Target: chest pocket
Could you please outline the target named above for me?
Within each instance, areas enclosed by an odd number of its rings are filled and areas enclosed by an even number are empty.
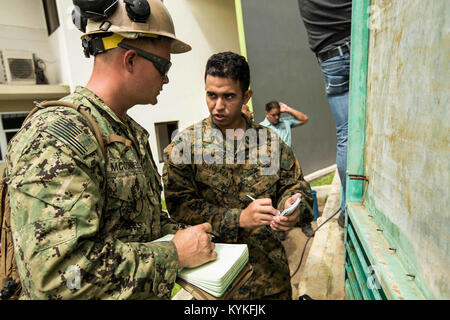
[[[261,165],[253,164],[244,166],[242,174],[243,187],[245,188],[245,192],[251,193],[254,197],[272,196],[276,193],[277,187],[277,183],[280,179],[280,177],[277,173],[270,175],[264,175],[261,170],[265,165]]]
[[[221,192],[228,192],[230,187],[231,181],[228,176],[229,175],[227,169],[216,166],[203,165],[196,168],[195,179],[199,185],[198,187],[203,190],[205,187],[214,189]]]
[[[108,203],[108,210],[119,211],[121,216],[126,217],[131,219],[135,218],[141,214],[143,208],[145,192],[149,189],[147,185],[143,171],[138,172],[125,172],[108,176],[107,189]]]
[[[137,199],[141,199],[144,193],[144,189],[149,189],[146,185],[146,180],[142,171],[138,171],[136,172],[126,172],[109,176],[108,181],[107,192],[108,196],[113,198],[128,202],[134,201]]]
[[[233,190],[232,182],[226,169],[218,166],[201,165],[203,166],[197,166],[195,174],[195,179],[197,186],[197,191],[202,199],[203,199],[210,203],[216,204],[229,205],[230,203],[230,194]]]

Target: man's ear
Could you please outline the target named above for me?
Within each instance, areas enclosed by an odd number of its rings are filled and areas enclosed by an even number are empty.
[[[247,90],[244,94],[244,104],[247,104],[251,97],[252,97],[252,93],[253,93],[251,89]]]
[[[133,72],[135,59],[137,56],[136,52],[133,50],[127,50],[124,54],[122,58],[122,62],[125,69],[129,72]]]

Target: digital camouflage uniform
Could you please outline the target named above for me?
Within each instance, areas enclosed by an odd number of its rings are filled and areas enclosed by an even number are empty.
[[[173,233],[182,226],[169,220],[161,210],[160,198],[161,184],[148,143],[148,132],[128,116],[123,121],[99,98],[86,88],[77,87],[74,93],[62,100],[85,106],[97,122],[104,136],[115,135],[116,139],[107,139],[107,160],[103,157],[89,124],[78,111],[65,107],[49,107],[39,111],[30,118],[10,143],[6,157],[7,182],[9,186],[11,210],[12,229],[17,263],[22,285],[22,299],[152,299],[169,298],[176,278],[178,259],[176,248],[173,242],[150,243],[166,233]]]
[[[254,270],[252,277],[232,299],[264,299],[274,297],[291,299],[290,271],[284,247],[274,231],[268,225],[251,230],[246,230],[239,227],[240,214],[251,202],[247,195],[257,198],[271,198],[273,206],[282,212],[286,199],[298,192],[302,193],[301,212],[298,226],[312,220],[312,193],[309,184],[304,180],[300,166],[292,150],[277,137],[279,144],[279,166],[274,175],[261,175],[261,166],[269,166],[263,162],[248,161],[252,152],[256,152],[258,148],[252,147],[249,138],[245,140],[246,164],[232,164],[224,160],[222,164],[199,164],[194,159],[199,153],[194,150],[199,144],[202,153],[211,143],[225,144],[225,139],[210,142],[214,139],[202,138],[212,128],[217,128],[210,117],[188,128],[174,139],[172,143],[164,150],[164,160],[163,179],[166,204],[170,214],[173,219],[186,224],[210,223],[215,234],[219,236],[216,242],[235,243],[246,243],[249,248],[249,261]],[[191,164],[181,163],[174,161],[174,155],[182,150],[181,145],[190,139]],[[258,130],[270,130],[244,117],[247,121],[248,128]],[[271,143],[266,138],[264,145],[271,153]],[[222,145],[222,151],[227,149]],[[197,133],[201,130],[202,134]]]

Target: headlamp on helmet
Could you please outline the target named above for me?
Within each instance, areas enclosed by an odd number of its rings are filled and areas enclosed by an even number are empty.
[[[73,0],[74,7],[79,9],[81,15],[87,19],[91,19],[95,21],[106,19],[112,15],[115,11],[117,7],[118,1],[119,0]]]
[[[90,19],[94,21],[99,21],[104,20],[111,16],[116,10],[119,0],[73,0],[74,8],[72,12],[72,19],[77,28],[83,32],[86,32],[87,19]],[[145,23],[151,14],[150,4],[145,0],[123,0],[128,16],[132,21],[140,23]]]
[[[168,10],[160,0],[72,0],[75,7],[72,13],[72,19],[77,28],[83,32],[82,41],[84,52],[87,57],[101,53],[116,47],[119,42],[116,42],[117,38],[109,38],[113,35],[117,35],[123,38],[136,39],[136,38],[147,37],[170,39],[171,43],[170,53],[182,53],[191,50],[190,46],[176,38],[172,19]],[[115,41],[115,46],[110,45]]]

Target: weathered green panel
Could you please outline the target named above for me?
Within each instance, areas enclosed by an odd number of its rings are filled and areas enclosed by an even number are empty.
[[[391,247],[386,239],[385,234],[374,221],[373,217],[362,204],[348,203],[348,210],[349,218],[354,228],[354,233],[357,234],[368,260],[368,266],[371,268],[366,271],[372,276],[371,285],[377,285],[374,281],[375,277],[387,299],[398,300],[413,300],[425,298],[418,283],[415,278],[408,276],[408,271],[404,267],[395,251],[390,250]],[[368,281],[365,285],[369,286]]]
[[[370,4],[370,0],[363,0],[359,1],[353,1],[352,6],[351,46],[351,65],[350,84],[348,136],[348,151],[347,174],[363,174],[364,170],[363,166],[364,160],[363,150],[365,135],[365,114],[366,112],[367,72],[369,30],[367,27],[367,22],[369,18],[368,8]],[[347,201],[354,202],[359,202],[363,193],[363,185],[362,181],[352,181],[347,178],[347,188],[346,193]]]
[[[347,300],[355,300],[355,297],[354,297],[352,289],[348,279],[345,282],[345,291]]]
[[[345,243],[355,242],[355,236],[361,241],[361,247],[353,252],[360,262],[365,255],[371,265],[377,269],[383,290],[388,299],[450,299],[450,255],[449,174],[450,144],[449,125],[450,113],[448,107],[450,80],[448,76],[449,65],[449,2],[445,0],[401,0],[397,1],[373,0],[369,11],[369,1],[353,2],[352,33],[352,60],[349,120],[349,137],[348,174],[365,174],[368,178],[368,182],[348,180],[348,217],[350,224],[354,226],[354,235],[348,228]],[[346,268],[351,267],[351,261],[346,256]],[[368,51],[369,57],[364,65],[364,56]],[[351,287],[352,281],[346,283],[347,289]]]
[[[359,289],[358,283],[356,280],[353,269],[351,265],[352,264],[345,264],[346,280],[350,289],[351,289],[351,293],[350,296],[351,296],[353,300],[363,300],[362,294],[361,293]]]
[[[353,272],[363,299],[368,300],[372,300],[373,298],[369,295],[366,283],[367,283],[366,279],[363,275],[363,271],[359,264],[358,263],[358,259],[355,252],[354,253],[354,248],[348,245],[346,245],[347,256],[349,257],[348,261],[352,267]]]
[[[378,279],[377,279],[372,266],[368,264],[367,257],[363,251],[360,242],[355,234],[351,225],[349,223],[348,228],[348,234],[350,241],[346,245],[354,250],[354,258],[357,262],[359,266],[359,271],[361,274],[359,281],[360,282],[360,286],[364,288],[367,292],[368,299],[373,299],[380,300],[385,298],[384,292],[380,294],[379,290],[382,291],[382,288],[378,288],[376,287]]]
[[[448,73],[449,69],[450,46],[448,17],[450,16],[448,0],[414,0],[394,1],[372,0],[372,11],[367,84],[366,127],[364,157],[364,173],[370,177],[364,204],[401,261],[407,273],[415,276],[415,280],[426,298],[450,298],[450,217],[449,210],[450,134],[450,112],[448,106],[450,82]]]

